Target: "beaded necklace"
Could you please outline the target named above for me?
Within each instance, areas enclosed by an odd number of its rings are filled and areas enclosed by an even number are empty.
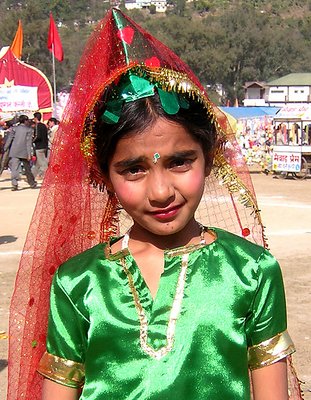
[[[124,271],[127,277],[140,323],[140,344],[143,351],[153,358],[160,359],[172,350],[174,342],[176,323],[181,310],[181,306],[184,295],[184,291],[186,278],[186,274],[188,266],[189,253],[199,245],[190,245],[183,248],[183,252],[181,262],[181,267],[177,282],[175,296],[172,305],[166,332],[166,344],[157,350],[148,344],[148,321],[144,310],[141,304],[139,296],[134,284],[133,277],[127,266],[126,260],[125,256],[121,258],[121,263]],[[128,248],[129,237],[130,229],[124,236],[122,243],[122,251]],[[204,236],[205,230],[203,226],[199,224],[201,230],[200,239],[200,244],[201,246],[206,244]]]

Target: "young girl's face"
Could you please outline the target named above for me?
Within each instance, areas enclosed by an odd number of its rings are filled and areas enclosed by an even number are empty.
[[[134,226],[138,224],[140,228],[147,234],[148,232],[157,235],[170,235],[181,232],[193,225],[194,213],[203,194],[205,178],[207,174],[204,157],[201,145],[194,139],[182,125],[159,118],[154,125],[142,132],[128,135],[119,140],[114,153],[109,163],[109,176],[108,189],[115,192],[121,204],[134,221]]]

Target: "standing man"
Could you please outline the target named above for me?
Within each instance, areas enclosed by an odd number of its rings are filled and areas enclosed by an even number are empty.
[[[49,159],[51,150],[54,138],[54,136],[58,128],[58,122],[56,118],[52,117],[48,120],[47,124],[48,130],[48,142],[49,140],[48,156],[47,158],[49,162]]]
[[[9,149],[9,166],[11,170],[12,191],[18,190],[18,179],[19,181],[21,163],[23,163],[26,175],[27,181],[31,188],[34,188],[38,185],[31,171],[30,162],[32,150],[32,137],[33,131],[31,127],[27,125],[28,119],[27,115],[19,115],[19,125],[13,126],[9,133],[4,147],[4,151]]]
[[[47,157],[48,147],[48,130],[46,125],[41,122],[41,118],[42,116],[40,112],[36,112],[32,115],[34,115],[34,120],[35,124],[34,131],[34,138],[33,142],[35,146],[36,162],[32,169],[33,174],[35,178],[39,174],[39,178],[43,178],[48,165]]]

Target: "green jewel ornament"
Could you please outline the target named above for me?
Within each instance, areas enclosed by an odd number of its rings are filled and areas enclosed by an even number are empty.
[[[153,158],[153,162],[155,165],[160,157],[160,155],[157,151],[156,153],[154,153]]]
[[[189,109],[189,102],[184,96],[172,91],[166,91],[158,87],[157,83],[152,83],[144,77],[137,75],[130,71],[120,79],[119,84],[114,87],[110,100],[107,102],[106,109],[101,118],[106,124],[114,124],[118,122],[121,115],[123,104],[135,101],[144,98],[153,96],[157,92],[159,96],[161,104],[165,112],[170,115],[176,114],[181,108],[185,109]]]

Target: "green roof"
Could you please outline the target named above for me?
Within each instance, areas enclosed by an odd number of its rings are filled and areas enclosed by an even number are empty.
[[[292,73],[279,78],[274,80],[267,83],[268,86],[311,86],[311,73]]]

